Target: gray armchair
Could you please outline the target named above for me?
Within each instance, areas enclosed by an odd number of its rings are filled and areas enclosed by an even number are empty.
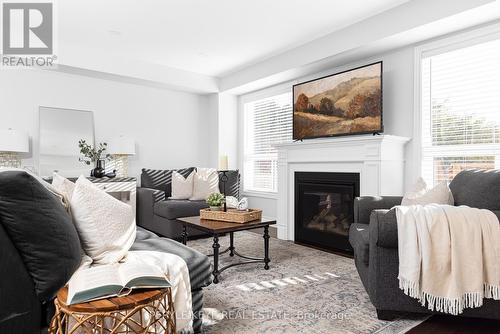
[[[169,199],[171,191],[171,175],[172,171],[160,170],[143,169],[141,177],[141,187],[137,187],[137,225],[147,229],[162,236],[174,239],[180,239],[183,225],[176,220],[179,218],[199,215],[200,209],[209,207],[204,201],[178,200]],[[228,179],[225,186],[227,196],[233,196],[239,199],[239,193],[240,175],[238,170],[234,170],[225,172]],[[203,236],[203,232],[188,228],[187,232],[189,237]],[[195,168],[191,167],[177,171],[185,176],[189,175]],[[223,192],[223,185],[221,181],[219,184],[220,191]],[[219,179],[222,177],[219,171]]]
[[[398,237],[396,216],[393,207],[401,203],[401,197],[360,197],[355,199],[354,206],[354,224],[350,227],[349,240],[354,250],[355,263],[362,282],[373,304],[377,310],[378,319],[389,320],[407,312],[422,313],[434,313],[421,306],[416,300],[406,295],[399,289],[398,276],[399,265],[398,250]],[[500,171],[481,171],[476,170],[460,172],[449,185],[455,200],[455,205],[465,205],[492,210],[500,218]],[[483,307],[472,309],[464,310],[463,316],[497,319],[500,319],[500,302],[485,298]]]

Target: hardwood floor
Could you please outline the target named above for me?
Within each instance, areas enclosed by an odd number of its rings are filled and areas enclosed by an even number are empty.
[[[440,315],[438,316],[433,316],[423,323],[406,333],[409,334],[500,334],[500,320],[479,319],[471,318],[467,318],[448,316]]]

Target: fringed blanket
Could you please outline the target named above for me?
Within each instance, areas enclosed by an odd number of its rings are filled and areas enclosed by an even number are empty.
[[[427,309],[456,315],[462,313],[465,308],[474,308],[482,306],[484,298],[500,299],[500,227],[498,219],[492,211],[461,206],[457,207],[446,205],[431,204],[427,205],[395,206],[398,226],[399,278],[399,286],[408,296],[418,299],[423,306],[427,305]]]
[[[140,260],[150,265],[160,268],[165,274],[172,286],[172,297],[174,305],[176,317],[176,331],[186,333],[192,332],[192,323],[193,319],[191,287],[188,268],[186,262],[180,257],[174,254],[156,251],[129,251],[125,261]]]

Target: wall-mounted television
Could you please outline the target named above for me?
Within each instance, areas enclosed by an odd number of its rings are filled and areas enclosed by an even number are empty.
[[[293,90],[293,136],[295,140],[346,135],[374,133],[379,133],[383,131],[382,109],[382,61],[294,85]]]

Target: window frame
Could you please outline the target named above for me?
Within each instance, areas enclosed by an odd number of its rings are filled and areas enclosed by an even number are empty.
[[[422,60],[427,57],[479,44],[500,38],[500,22],[486,26],[458,33],[422,44],[416,46],[414,50],[414,102],[413,137],[414,149],[413,158],[414,164],[410,168],[410,175],[412,175],[412,182],[422,175],[423,144],[422,109]]]
[[[278,199],[278,192],[267,191],[245,190],[245,181],[246,173],[244,168],[245,164],[245,108],[245,104],[251,102],[287,93],[291,93],[291,87],[289,82],[239,96],[238,101],[238,156],[239,168],[241,172],[242,195],[245,196],[273,199]]]

